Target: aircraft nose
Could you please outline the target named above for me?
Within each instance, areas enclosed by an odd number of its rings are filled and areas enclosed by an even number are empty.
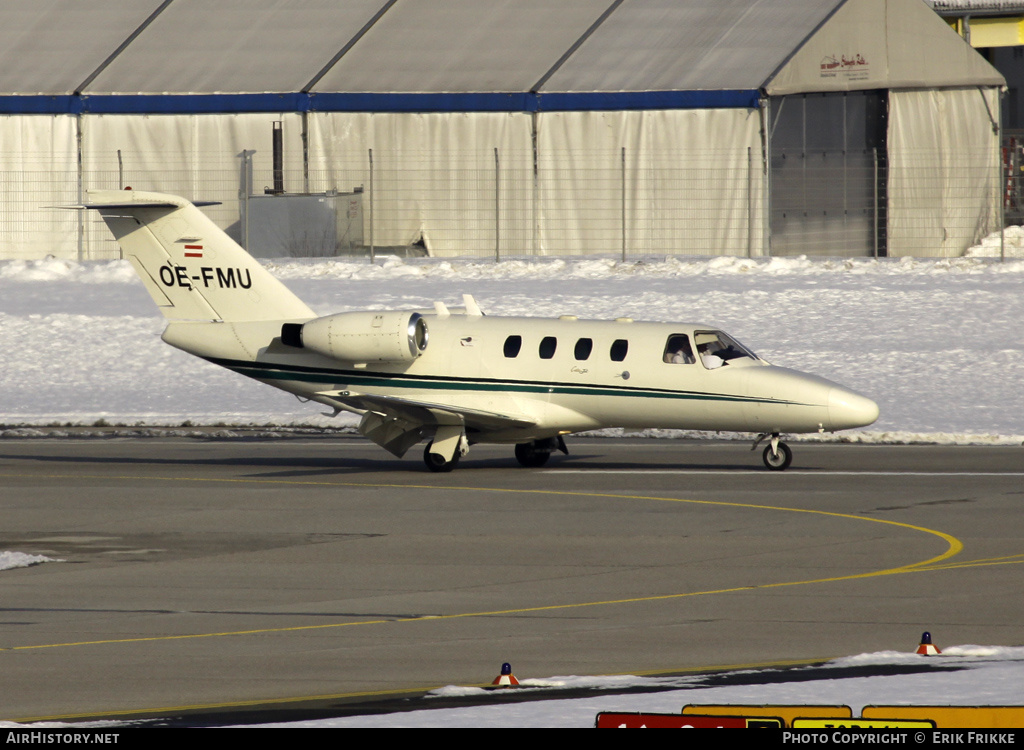
[[[829,417],[833,430],[839,430],[855,428],[869,425],[876,421],[879,415],[879,409],[876,403],[870,399],[850,390],[840,387],[834,387],[829,391],[828,404]]]

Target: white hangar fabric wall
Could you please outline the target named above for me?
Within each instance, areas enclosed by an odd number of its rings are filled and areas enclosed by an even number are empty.
[[[77,217],[70,212],[56,211],[47,206],[77,203],[78,165],[76,119],[66,116],[26,115],[0,115],[0,259],[23,258],[40,258],[50,255],[63,258],[78,257],[79,231]]]
[[[540,244],[545,252],[556,255],[576,253],[581,246],[615,254],[622,247],[657,254],[732,255],[763,256],[765,234],[761,218],[764,193],[759,113],[754,109],[707,109],[544,113],[538,117],[538,175]]]
[[[890,93],[889,186],[888,255],[895,256],[930,254],[945,257],[957,257],[988,234],[999,230],[1002,177],[998,115],[1000,108],[998,89],[973,87],[924,90],[895,90]],[[923,247],[934,252],[921,253]]]
[[[996,223],[999,194],[997,135],[990,124],[1002,78],[919,0],[574,0],[557,4],[541,0],[251,0],[243,4],[200,0],[8,0],[0,12],[0,257],[116,257],[117,248],[89,216],[43,208],[82,201],[88,189],[128,185],[224,203],[208,211],[219,224],[241,238],[246,196],[273,184],[271,125],[282,123],[284,190],[289,193],[362,192],[363,241],[390,248],[420,242],[434,255],[644,254],[956,254]]]
[[[364,215],[372,224],[373,243],[385,247],[406,246],[421,241],[433,256],[491,255],[504,232],[505,240],[501,249],[517,255],[529,246],[532,215],[532,155],[530,117],[519,113],[483,112],[449,113],[314,113],[309,114],[309,171],[318,187],[361,186],[373,194],[372,209],[368,208],[369,193],[364,193]]]
[[[751,215],[762,200],[759,118],[755,110],[675,110],[543,113],[535,116],[512,113],[413,114],[317,113],[310,116],[310,169],[325,185],[370,184],[368,153],[372,148],[374,167],[374,241],[383,246],[408,245],[421,239],[433,255],[492,254],[499,242],[499,254],[618,254],[624,244],[636,253],[761,254],[763,230]]]

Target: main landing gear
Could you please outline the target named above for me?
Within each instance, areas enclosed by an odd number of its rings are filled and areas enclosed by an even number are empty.
[[[457,451],[450,460],[446,460],[444,456],[438,453],[431,452],[433,447],[433,441],[426,446],[424,453],[424,461],[427,467],[431,472],[440,473],[444,473],[451,472],[458,464],[461,456]]]
[[[464,434],[441,426],[424,451],[424,463],[431,472],[446,473],[453,471],[459,463],[460,458],[468,452],[469,444]],[[555,449],[567,454],[569,453],[562,436],[516,444],[515,455],[518,462],[525,467],[537,468],[546,464]]]
[[[770,438],[769,444],[765,448],[762,455],[764,464],[769,470],[776,471],[783,471],[789,467],[792,461],[792,452],[788,445],[779,439],[779,433],[765,433],[758,436],[751,450],[755,450],[760,443],[766,438]]]
[[[469,448],[469,443],[460,426],[443,425],[438,427],[433,439],[426,447],[424,454],[424,461],[427,467],[431,472],[440,473],[450,472],[458,465],[459,459],[467,453]]]
[[[529,468],[537,468],[546,464],[554,450],[559,450],[568,455],[568,451],[562,436],[517,444],[515,448],[515,456],[520,465]]]
[[[424,450],[424,463],[431,472],[446,473],[453,471],[459,463],[460,458],[468,452],[469,443],[464,434],[441,428]],[[539,468],[547,463],[553,451],[559,450],[568,455],[568,451],[562,436],[522,443],[515,445],[515,456],[520,465],[529,468]],[[758,436],[751,449],[755,450],[764,440],[769,439],[768,445],[764,449],[762,456],[765,466],[771,471],[785,471],[792,463],[792,451],[786,443],[781,441],[778,433],[765,433]]]

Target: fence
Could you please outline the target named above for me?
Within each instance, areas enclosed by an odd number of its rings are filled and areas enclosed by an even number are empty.
[[[772,154],[767,161],[750,149],[658,154],[621,148],[551,153],[492,149],[448,154],[442,164],[432,154],[368,151],[361,156],[335,160],[323,169],[284,169],[284,189],[289,193],[361,192],[363,231],[359,255],[395,252],[500,258],[596,254],[625,258],[662,255],[956,256],[999,229],[1004,199],[1009,217],[1021,215],[1020,163],[989,153],[939,154],[909,151],[887,158],[881,153]],[[117,258],[120,250],[93,212],[56,211],[49,207],[84,202],[87,189],[124,187],[173,193],[197,200],[219,200],[222,204],[204,210],[240,242],[246,240],[243,218],[247,197],[275,184],[270,155],[194,153],[184,167],[179,155],[157,170],[139,154],[117,152],[80,166],[73,154],[26,154],[5,158],[0,176],[0,258]]]

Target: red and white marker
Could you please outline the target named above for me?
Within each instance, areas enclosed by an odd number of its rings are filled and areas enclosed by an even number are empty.
[[[500,675],[494,679],[491,686],[506,687],[510,687],[519,686],[519,682],[516,677],[512,674],[510,663],[503,663]]]

